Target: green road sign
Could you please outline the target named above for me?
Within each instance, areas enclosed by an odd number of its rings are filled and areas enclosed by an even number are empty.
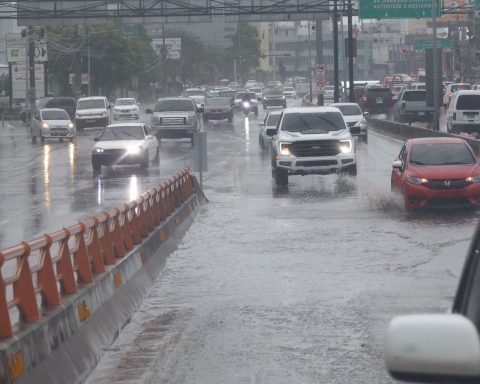
[[[123,24],[122,27],[122,33],[125,37],[129,38],[130,37],[135,37],[139,36],[140,30],[140,29],[139,25],[133,24]]]
[[[415,50],[417,51],[421,51],[426,49],[433,48],[433,40],[416,40],[415,43]],[[449,39],[437,39],[437,47],[440,48],[447,49],[451,48],[451,44]]]
[[[375,19],[398,18],[406,18],[410,19],[419,18],[432,18],[432,2],[435,1],[436,13],[438,18],[440,15],[440,0],[359,0],[359,15],[360,19]]]

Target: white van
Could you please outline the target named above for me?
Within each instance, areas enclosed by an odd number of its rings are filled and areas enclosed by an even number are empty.
[[[480,91],[466,90],[463,90],[453,93],[447,112],[447,128],[448,132],[457,134],[462,133],[470,133],[480,132]]]
[[[80,131],[87,127],[105,127],[111,123],[111,106],[107,98],[102,96],[97,96],[93,97],[84,97],[78,99],[77,104],[75,118],[75,125],[77,130]]]

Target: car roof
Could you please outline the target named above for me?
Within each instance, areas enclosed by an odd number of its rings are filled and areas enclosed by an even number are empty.
[[[480,90],[460,90],[455,92],[455,95],[459,96],[462,95],[480,95]]]
[[[109,128],[115,128],[129,126],[129,127],[134,126],[142,127],[146,124],[143,123],[133,122],[131,123],[117,123],[108,125]]]
[[[48,111],[62,111],[66,112],[65,109],[59,108],[41,108],[40,110],[41,112]]]
[[[283,111],[282,109],[282,111],[278,110],[274,110],[276,111],[272,111],[268,112],[267,116],[274,115],[281,115]]]
[[[79,101],[82,100],[82,101],[85,100],[103,100],[107,98],[104,96],[92,96],[90,97],[83,97],[78,99]]]
[[[165,98],[160,98],[156,101],[173,101],[184,100],[188,100],[192,102],[194,101],[189,97],[163,97]]]
[[[413,144],[442,144],[461,143],[466,143],[465,139],[453,137],[428,137],[426,138],[416,138],[407,140],[408,143]]]
[[[121,100],[135,100],[135,98],[117,98],[116,101]]]
[[[291,107],[284,109],[283,113],[285,114],[294,113],[317,113],[336,112],[341,113],[341,112],[338,108],[334,107],[326,106],[319,106],[317,107]]]
[[[358,106],[360,108],[359,104],[357,103],[353,103],[346,102],[342,103],[334,103],[330,105],[334,107],[341,106]]]

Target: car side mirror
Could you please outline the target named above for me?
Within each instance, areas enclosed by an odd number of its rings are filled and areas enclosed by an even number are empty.
[[[367,117],[371,114],[367,111],[362,114],[366,117]]]
[[[397,169],[403,169],[403,162],[400,160],[394,160],[392,164],[392,168]]]
[[[270,137],[271,137],[275,136],[277,132],[276,128],[268,128],[266,131],[266,135]]]
[[[480,346],[479,335],[473,323],[464,316],[457,314],[429,314],[421,315],[398,316],[391,321],[386,334],[384,355],[387,369],[394,378],[399,380],[421,382],[477,382],[480,378]]]
[[[153,113],[152,109],[146,109],[146,114],[153,114]]]
[[[100,139],[100,137],[94,137],[94,142],[98,142]]]

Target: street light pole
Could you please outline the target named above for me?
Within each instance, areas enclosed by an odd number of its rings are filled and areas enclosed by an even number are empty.
[[[90,98],[91,94],[91,81],[92,83],[91,74],[91,52],[90,39],[90,35],[87,35],[88,51],[88,58],[87,62],[88,70],[88,95]]]
[[[338,3],[337,5],[338,0],[334,0],[333,24],[333,39],[334,47],[333,45],[334,55],[334,101],[335,103],[339,102],[339,98],[338,85],[339,81],[338,56],[339,55],[338,48]]]

